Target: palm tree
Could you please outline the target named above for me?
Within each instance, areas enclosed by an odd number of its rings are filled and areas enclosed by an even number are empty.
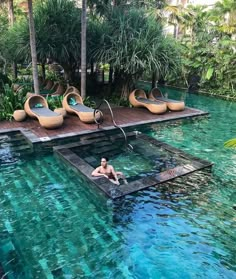
[[[35,33],[34,20],[33,15],[33,11],[32,0],[28,0],[28,7],[29,23],[30,41],[31,52],[32,62],[33,76],[34,90],[35,94],[39,94],[40,93],[39,88],[38,74],[37,59],[36,44]]]
[[[214,9],[212,11],[212,15],[221,19],[220,22],[219,30],[225,33],[230,34],[235,34],[236,32],[236,4],[235,0],[224,0],[217,2]]]
[[[13,0],[8,0],[8,8],[9,22],[12,27],[14,24],[15,19],[14,16],[14,5]],[[13,72],[13,76],[16,80],[17,76],[17,66],[16,62],[14,62],[12,64]]]
[[[0,0],[0,4],[5,4],[7,1],[8,9],[8,13],[9,25],[12,26],[14,25],[15,18],[14,17],[14,4],[13,0]],[[16,80],[17,76],[17,65],[14,61],[12,64],[13,72],[13,76]]]
[[[86,0],[82,0],[82,5],[81,24],[81,95],[83,99],[86,97],[86,76],[87,72],[86,57],[86,28],[87,22],[86,18],[87,12],[86,14],[87,6],[87,2]]]

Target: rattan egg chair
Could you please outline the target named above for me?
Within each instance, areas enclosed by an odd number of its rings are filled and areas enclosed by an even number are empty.
[[[176,100],[165,98],[162,93],[158,88],[153,88],[149,94],[148,98],[151,100],[156,101],[161,101],[166,103],[168,109],[172,111],[181,111],[185,109],[185,102],[183,101]]]
[[[60,114],[54,112],[48,108],[48,105],[46,100],[43,96],[34,94],[29,97],[26,101],[24,105],[25,112],[31,117],[34,118],[38,119],[39,122],[41,126],[47,129],[52,129],[60,127],[63,123],[63,116]]]
[[[95,122],[94,115],[94,109],[91,108],[84,105],[83,102],[82,98],[78,93],[72,92],[65,95],[62,102],[63,107],[68,113],[75,114],[79,117],[82,122],[87,123],[93,123]],[[102,117],[103,116],[101,111],[100,110],[96,110],[95,115],[96,120],[99,121]],[[73,99],[73,103],[72,101]]]
[[[151,112],[155,114],[161,114],[167,111],[167,107],[165,102],[157,101],[153,101],[148,99],[145,92],[143,90],[139,89],[135,89],[129,96],[129,101],[133,107],[144,107],[148,109]]]

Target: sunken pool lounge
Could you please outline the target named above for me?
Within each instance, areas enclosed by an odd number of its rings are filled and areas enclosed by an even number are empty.
[[[180,176],[186,175],[204,168],[211,169],[212,163],[188,154],[180,150],[146,135],[134,132],[127,133],[128,142],[133,148],[133,150],[128,149],[124,142],[124,138],[122,134],[109,135],[108,133],[98,132],[92,136],[81,138],[79,142],[62,145],[54,147],[54,151],[58,157],[69,164],[73,169],[77,170],[85,176],[89,180],[107,195],[113,199],[119,198],[146,188],[160,184]],[[128,181],[128,185],[122,184],[119,186],[115,185],[105,178],[95,178],[90,175],[93,169],[99,165],[101,156],[108,156],[112,164],[117,161],[123,162],[122,171],[126,169],[128,163],[127,169],[134,169],[130,174],[125,173]],[[129,160],[125,161],[128,154]]]

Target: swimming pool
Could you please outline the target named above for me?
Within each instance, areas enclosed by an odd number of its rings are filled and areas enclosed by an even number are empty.
[[[213,175],[210,177],[198,171],[187,178],[178,179],[158,187],[142,191],[113,202],[89,184],[81,177],[50,154],[46,155],[37,154],[22,156],[18,153],[12,156],[17,159],[1,165],[0,170],[0,274],[7,274],[8,278],[236,278],[236,218],[236,211],[232,208],[236,201],[236,151],[232,149],[223,149],[223,142],[236,136],[236,104],[226,101],[209,97],[188,94],[171,90],[169,95],[181,98],[183,93],[187,105],[209,111],[211,117],[198,120],[187,120],[142,127],[138,130],[168,143],[198,157],[214,162]]]

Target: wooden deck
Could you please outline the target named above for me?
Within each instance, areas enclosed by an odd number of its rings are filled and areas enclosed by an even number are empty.
[[[83,134],[90,133],[97,130],[97,125],[93,124],[86,124],[81,122],[78,117],[73,115],[70,115],[64,119],[63,126],[57,129],[52,130],[48,130],[40,126],[38,121],[33,119],[28,118],[24,122],[8,121],[0,121],[0,132],[4,132],[6,130],[19,129],[21,128],[30,130],[37,138],[47,138],[51,139],[60,137],[64,137]],[[199,116],[203,116],[209,113],[203,111],[191,108],[187,108],[183,111],[179,112],[167,112],[162,115],[155,115],[151,113],[147,110],[142,108],[136,108],[116,107],[113,108],[114,118],[117,124],[122,127],[126,127],[139,125],[167,121],[185,118],[189,118]],[[104,121],[100,128],[106,129],[110,129],[114,128],[111,119],[110,112],[106,109],[102,110],[104,115]]]

